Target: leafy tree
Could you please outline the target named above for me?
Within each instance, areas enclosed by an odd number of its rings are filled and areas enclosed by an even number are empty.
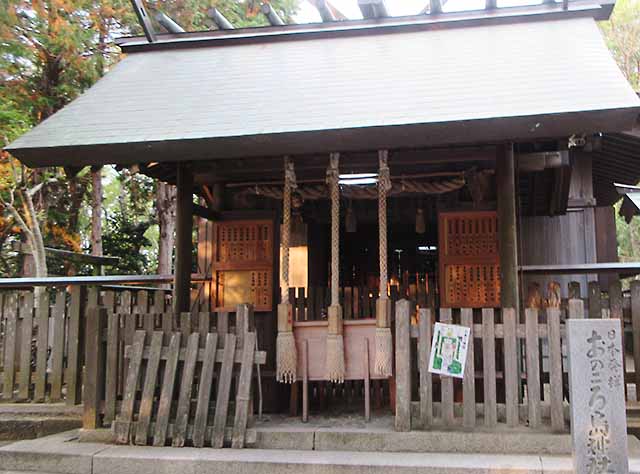
[[[620,68],[636,91],[640,91],[640,0],[618,0],[611,18],[608,22],[604,22],[601,27],[604,33],[609,47]]]
[[[113,38],[124,34],[141,33],[129,0],[2,0],[0,7],[0,140],[5,144],[57,111],[95,82],[119,59],[119,49],[113,45]],[[35,247],[52,246],[78,251],[91,246],[92,252],[100,254],[101,221],[103,194],[101,188],[104,171],[98,167],[91,170],[53,168],[30,170],[20,165],[4,152],[0,157],[0,248],[9,246],[16,238],[25,242],[33,231],[31,224],[38,224],[41,236]],[[200,30],[213,28],[206,12],[214,5],[238,27],[263,25],[268,23],[260,12],[258,0],[158,0],[147,7],[161,10],[176,20],[187,30]],[[148,232],[155,221],[147,211],[153,207],[155,184],[144,187],[129,175],[118,181],[120,192],[133,195],[126,214],[121,208],[118,214],[108,214],[105,220],[106,231],[111,237],[141,226]],[[164,213],[160,218],[161,228],[159,234],[167,238],[161,252],[164,258],[171,258],[173,208],[174,198],[163,184],[157,187],[164,200],[157,210]],[[272,0],[272,5],[284,19],[289,20],[297,9],[298,0]],[[10,252],[1,252],[0,269],[4,274],[14,273],[20,265],[19,261],[5,258]],[[50,270],[64,274],[79,270],[64,262],[51,262]],[[144,250],[140,268],[148,268],[145,258],[154,259],[156,252]],[[131,250],[130,243],[114,237],[109,242],[110,246],[123,242],[123,248]],[[85,215],[92,215],[93,222],[89,224]],[[109,247],[117,255],[122,254],[119,250]],[[33,205],[33,212],[29,211],[29,199]],[[18,213],[11,212],[9,203]],[[87,212],[92,205],[93,213]]]

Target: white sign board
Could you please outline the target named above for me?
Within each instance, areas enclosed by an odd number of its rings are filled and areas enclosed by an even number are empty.
[[[433,373],[460,378],[463,378],[467,356],[470,328],[464,326],[439,323],[435,323],[434,331],[429,363],[429,371]]]
[[[567,331],[570,394],[571,420],[574,466],[576,474],[608,473],[627,474],[628,468],[626,413],[624,393],[623,353],[621,341],[621,329],[620,320],[614,319],[599,320],[593,319],[568,319],[566,323]]]

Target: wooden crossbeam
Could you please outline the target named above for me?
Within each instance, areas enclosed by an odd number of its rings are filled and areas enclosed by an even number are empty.
[[[270,3],[263,3],[261,6],[261,11],[266,17],[269,22],[271,26],[284,26],[285,23],[280,17],[271,5]]]
[[[420,14],[428,14],[433,13],[433,10],[431,4],[432,0],[430,0],[428,4],[421,10]],[[440,10],[438,13],[442,13],[443,8],[447,2],[447,0],[441,0],[439,1],[440,5]]]
[[[430,13],[433,14],[438,14],[442,13],[443,7],[442,1],[440,0],[430,0]]]
[[[376,18],[380,18],[389,16],[387,8],[384,0],[358,0],[358,5],[365,19]]]
[[[155,17],[159,24],[163,27],[170,33],[184,33],[185,31],[181,26],[168,16],[162,12],[158,11],[155,16]]]
[[[208,9],[207,14],[217,27],[222,30],[231,30],[235,28],[231,22],[217,9],[215,7]]]

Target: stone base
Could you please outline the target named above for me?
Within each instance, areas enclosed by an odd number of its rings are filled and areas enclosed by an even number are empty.
[[[236,450],[232,449],[160,448],[110,445],[99,443],[79,443],[77,430],[35,440],[17,442],[0,448],[0,474],[22,473],[59,474],[109,474],[116,473],[139,474],[223,474],[262,474],[266,473],[317,474],[423,474],[460,474],[483,473],[489,474],[536,473],[568,474],[572,472],[572,461],[570,456],[443,453],[416,453],[272,450],[252,449]],[[632,456],[629,461],[631,474],[640,474],[640,458]]]
[[[571,439],[568,433],[560,434],[542,430],[533,430],[523,427],[510,429],[503,425],[490,430],[480,426],[471,431],[462,429],[398,432],[393,429],[393,418],[389,416],[377,416],[366,424],[361,416],[345,416],[331,418],[311,417],[308,423],[302,423],[299,419],[280,416],[272,416],[247,430],[246,443],[248,448],[268,450],[376,452],[399,453],[454,453],[477,454],[571,455]],[[115,444],[111,429],[99,430],[79,430],[80,442]],[[630,451],[640,456],[640,440],[630,435],[629,444]],[[230,444],[231,432],[230,427],[224,439]]]

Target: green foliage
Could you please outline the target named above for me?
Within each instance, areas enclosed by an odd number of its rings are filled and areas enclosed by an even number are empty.
[[[262,26],[268,25],[268,21],[260,12],[261,1],[257,0],[159,0],[153,5],[172,18],[187,31],[207,30],[216,28],[207,15],[207,10],[212,7],[217,8],[236,28]],[[271,0],[270,4],[285,22],[290,22],[297,11],[300,0]],[[163,31],[162,27],[158,26],[158,31]]]
[[[64,106],[88,88],[119,59],[120,51],[113,43],[114,37],[141,32],[129,0],[0,0],[0,144],[5,145]],[[123,257],[123,266],[112,272],[140,272],[153,270],[157,254],[157,241],[158,230],[154,209],[154,182],[121,169],[119,173],[111,172],[105,188],[103,253]],[[76,251],[88,250],[90,233],[91,179],[87,169],[81,171],[56,168],[30,170],[18,165],[19,180],[29,187],[40,183],[44,184],[34,197],[39,222],[43,231],[45,245]],[[266,25],[267,21],[260,12],[259,0],[159,0],[146,5],[151,12],[157,8],[170,16],[189,31],[212,29],[212,24],[205,12],[214,5],[237,27]],[[24,239],[23,232],[0,206],[0,272],[5,276],[12,276],[20,271],[20,258],[9,250],[13,241]],[[9,155],[3,152],[0,156],[0,197],[7,198],[16,184]],[[271,4],[284,20],[290,20],[297,10],[299,0],[272,0]],[[86,272],[91,268],[78,268],[64,262],[51,260],[51,273]]]
[[[103,250],[106,255],[115,256],[120,258],[120,262],[117,267],[109,270],[108,273],[115,274],[143,274],[151,270],[149,258],[148,254],[143,251],[144,247],[152,245],[145,236],[148,227],[148,223],[144,222],[135,223],[126,218],[123,214],[119,213],[117,215],[108,217],[106,221],[106,228],[103,234]]]
[[[620,68],[636,91],[640,91],[640,0],[617,0],[613,14],[610,21],[602,23],[601,27],[606,39],[609,48],[617,62]]]

